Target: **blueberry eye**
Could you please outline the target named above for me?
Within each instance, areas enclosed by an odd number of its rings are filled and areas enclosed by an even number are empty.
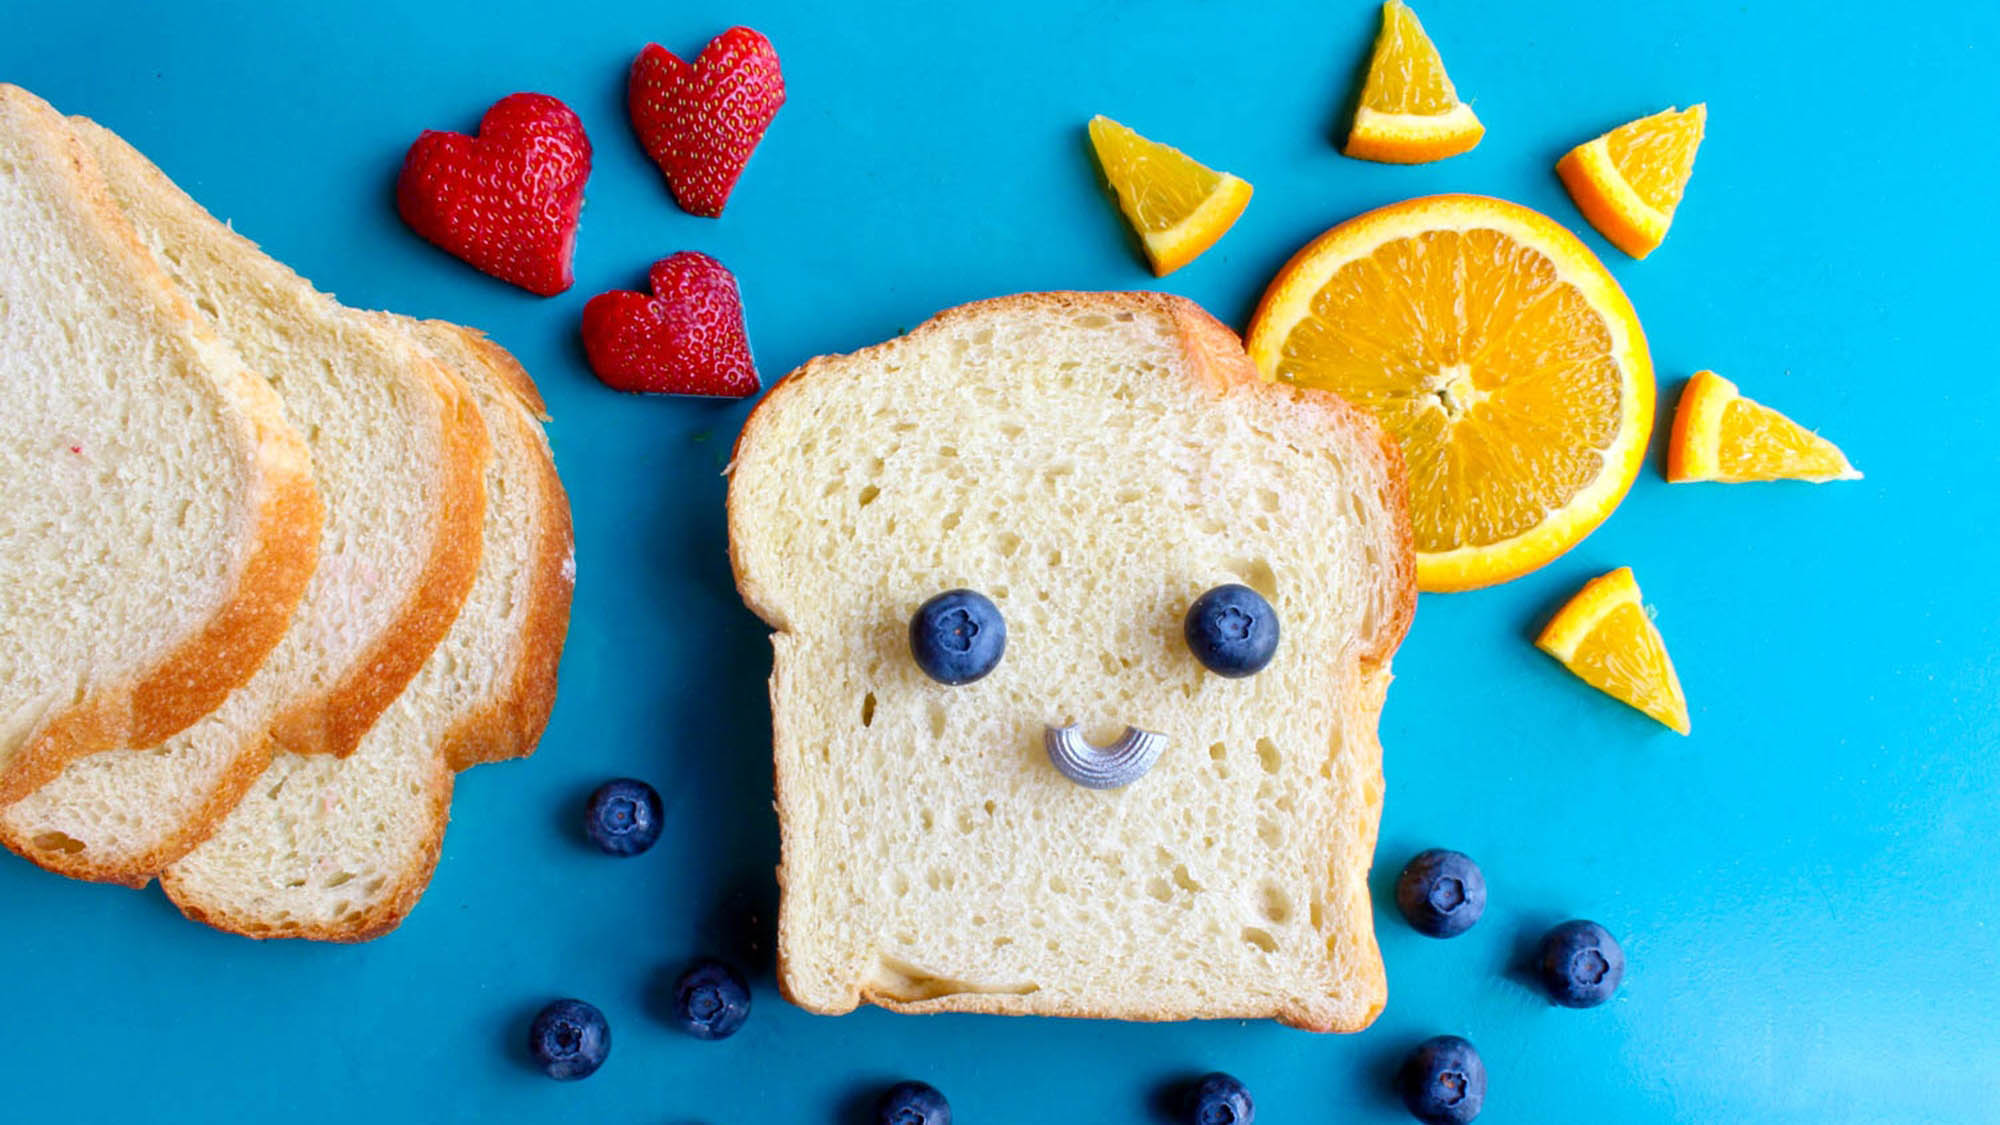
[[[1000,661],[1006,644],[1006,627],[998,609],[991,600],[974,591],[958,589],[935,596],[923,604],[913,616],[910,627],[910,648],[917,665],[935,681],[953,686],[971,683],[990,673]]]
[[[1235,584],[1216,587],[1201,595],[1189,608],[1184,625],[1186,640],[1192,653],[1210,670],[1229,679],[1254,675],[1270,663],[1279,642],[1280,630],[1276,611],[1262,596],[1245,585]]]

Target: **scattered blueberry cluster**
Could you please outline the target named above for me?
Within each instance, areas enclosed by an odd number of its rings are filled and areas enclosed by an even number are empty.
[[[958,589],[926,602],[911,624],[912,651],[928,673],[944,682],[968,683],[993,670],[1005,645],[1005,627],[994,604],[979,594]],[[1396,905],[1413,928],[1423,935],[1446,939],[1465,933],[1481,919],[1488,891],[1481,868],[1464,853],[1434,847],[1411,858],[1394,885]],[[1461,1037],[1441,1034],[1418,1045],[1404,1060],[1395,1081],[1410,1114],[1428,1125],[1464,1125],[1480,1115],[1486,1090],[1486,1071],[1475,1045]],[[1247,588],[1232,586],[1209,591],[1189,610],[1185,629],[1189,645],[1210,668],[1224,675],[1250,675],[1270,660],[1278,630],[1268,603]],[[1601,924],[1574,919],[1550,929],[1539,944],[1533,971],[1553,1004],[1585,1009],[1606,1003],[1619,989],[1625,965],[1622,947]],[[587,1078],[605,1062],[611,1047],[610,1027],[601,1009],[578,999],[559,999],[541,1010],[529,1030],[529,1049],[538,1066],[553,1079]],[[721,960],[702,957],[679,976],[670,998],[670,1022],[697,1040],[726,1039],[742,1028],[750,1015],[751,993],[741,972]],[[639,856],[657,843],[662,827],[662,803],[657,791],[643,781],[617,778],[593,791],[586,808],[585,833],[607,855]],[[1191,1125],[1253,1125],[1256,1108],[1244,1083],[1217,1071],[1190,1086],[1183,1118]],[[950,1125],[953,1116],[945,1095],[925,1082],[905,1081],[886,1089],[875,1107],[878,1125]]]
[[[1406,1058],[1397,1076],[1397,1087],[1411,1115],[1428,1125],[1465,1125],[1480,1114],[1486,1089],[1486,1070],[1474,1045],[1461,1036],[1441,1035],[1420,1043]],[[1481,918],[1488,894],[1482,871],[1468,855],[1444,849],[1429,849],[1416,855],[1400,873],[1394,892],[1398,908],[1414,929],[1430,937],[1449,938],[1466,932]],[[1541,938],[1534,967],[1537,978],[1553,1004],[1585,1009],[1604,1003],[1616,993],[1624,970],[1623,949],[1604,927],[1592,921],[1572,920],[1552,928]]]

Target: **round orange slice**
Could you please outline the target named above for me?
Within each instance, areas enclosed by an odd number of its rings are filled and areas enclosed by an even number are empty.
[[[1411,164],[1435,161],[1470,151],[1483,138],[1484,128],[1469,105],[1460,100],[1437,51],[1412,10],[1400,0],[1389,0],[1383,6],[1382,23],[1345,153],[1350,157],[1388,163]]]
[[[1493,585],[1535,570],[1577,543],[1607,518],[1637,478],[1653,417],[1655,390],[1650,356],[1636,313],[1616,282],[1580,240],[1546,216],[1512,203],[1480,196],[1452,195],[1417,199],[1369,212],[1332,229],[1299,252],[1274,279],[1253,319],[1246,346],[1266,378],[1334,391],[1377,418],[1399,441],[1408,463],[1420,590],[1451,591]]]

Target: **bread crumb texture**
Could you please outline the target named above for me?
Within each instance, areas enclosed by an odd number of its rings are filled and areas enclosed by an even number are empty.
[[[1314,1029],[1359,1029],[1375,1017],[1386,995],[1366,887],[1382,792],[1376,724],[1390,656],[1415,598],[1401,465],[1373,425],[1333,397],[1259,382],[1230,333],[1187,302],[1149,294],[1042,294],[981,303],[944,314],[911,335],[854,355],[817,360],[781,384],[751,421],[739,448],[730,493],[732,545],[745,598],[777,629],[772,689],[779,809],[783,827],[781,983],[798,1004],[833,1013],[866,1001],[914,1011],[961,1010],[1151,1019],[1267,1016]],[[908,656],[907,622],[924,599],[955,586],[983,591],[1007,619],[1008,652],[991,676],[956,689],[929,681]],[[1181,630],[1187,606],[1209,587],[1240,581],[1275,605],[1284,635],[1272,665],[1243,681],[1210,674],[1188,651]],[[1124,790],[1086,791],[1056,773],[1042,746],[1045,726],[1072,721],[1102,745],[1130,724],[1170,739],[1156,768]]]

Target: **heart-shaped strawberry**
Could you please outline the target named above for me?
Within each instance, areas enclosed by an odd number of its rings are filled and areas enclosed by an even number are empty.
[[[482,117],[476,136],[427,130],[411,145],[397,184],[398,212],[418,234],[485,273],[543,296],[558,294],[573,284],[572,257],[584,186],[590,172],[592,148],[577,115],[556,98],[536,93],[515,93],[496,102]]]
[[[698,252],[684,251],[655,262],[649,274],[652,295],[616,290],[596,295],[586,304],[582,318],[582,339],[593,371],[608,386],[620,391],[742,398],[756,393],[760,387],[747,339],[737,280],[719,261]]]
[[[632,65],[628,87],[628,109],[644,149],[661,168],[679,205],[692,215],[718,217],[752,153],[786,97],[777,54],[767,38],[754,30],[736,26],[711,41],[691,65],[656,44],[647,45]]]

